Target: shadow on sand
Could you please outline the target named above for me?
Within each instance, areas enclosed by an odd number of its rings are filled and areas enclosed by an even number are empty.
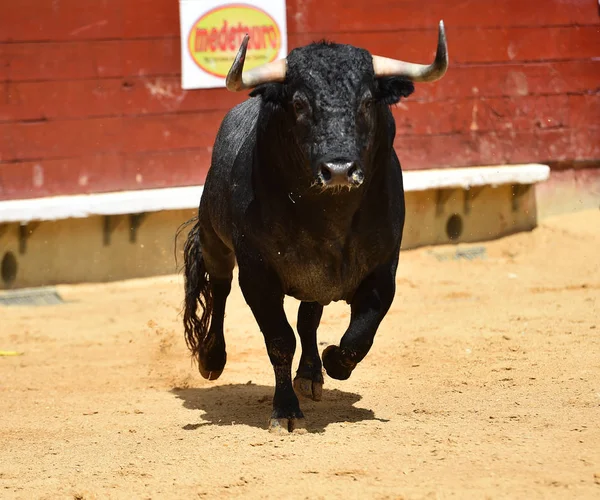
[[[182,427],[187,430],[194,430],[205,425],[229,426],[239,424],[266,429],[272,408],[273,387],[248,383],[224,385],[204,388],[196,388],[174,389],[170,392],[183,401],[183,406],[188,409],[204,411],[201,423],[188,424]],[[322,432],[329,424],[343,422],[358,422],[367,420],[388,421],[376,418],[373,411],[352,406],[362,398],[358,394],[342,391],[335,389],[331,390],[323,389],[323,401],[317,402],[300,398],[300,404],[306,418],[307,430],[311,432]]]

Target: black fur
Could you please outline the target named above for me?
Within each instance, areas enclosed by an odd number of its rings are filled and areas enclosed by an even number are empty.
[[[387,77],[378,79],[376,95],[378,100],[384,104],[389,105],[397,104],[402,98],[409,97],[414,91],[414,83],[401,77]]]
[[[323,352],[323,365],[330,376],[344,380],[369,351],[379,324],[391,305],[395,291],[395,276],[405,216],[401,168],[393,146],[395,125],[389,106],[414,91],[413,83],[399,78],[375,78],[369,52],[351,46],[322,42],[293,50],[289,55],[286,82],[261,85],[252,91],[250,98],[227,113],[218,133],[197,219],[185,245],[185,303],[184,322],[187,344],[198,360],[201,373],[208,378],[217,378],[226,362],[223,320],[235,260],[239,267],[240,287],[264,336],[276,380],[272,419],[287,419],[292,423],[303,416],[292,386],[291,364],[296,344],[294,333],[285,316],[282,300],[286,294],[302,301],[298,319],[298,330],[303,348],[295,383],[302,393],[319,400],[323,378],[317,343],[317,329],[324,305],[341,299],[351,304],[351,321],[338,346],[330,346]],[[349,189],[326,188],[318,183],[324,162],[351,163],[364,174],[364,180]]]

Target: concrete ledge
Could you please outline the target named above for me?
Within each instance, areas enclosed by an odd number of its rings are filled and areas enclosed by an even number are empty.
[[[180,210],[197,208],[204,186],[190,186],[169,188],[103,193],[84,195],[61,196],[19,200],[0,201],[0,223],[17,222],[46,221],[95,216],[116,215],[155,212],[166,210]],[[406,192],[436,189],[469,189],[473,187],[488,185],[493,187],[505,184],[532,184],[549,179],[549,167],[545,165],[529,164],[525,165],[428,170],[404,172],[404,183]]]
[[[0,289],[44,286],[62,283],[101,282],[173,273],[177,271],[175,257],[181,265],[183,244],[189,228],[182,232],[176,245],[174,239],[177,228],[195,215],[202,192],[202,186],[185,187],[7,201],[0,201]],[[405,172],[406,209],[407,213],[402,244],[403,250],[428,245],[485,241],[516,232],[530,230],[537,226],[536,183],[548,179],[549,169],[543,165],[523,165],[519,166],[417,171]]]
[[[434,169],[418,171],[408,171],[403,173],[405,192],[420,191],[435,189],[450,189],[454,188],[463,189],[488,185],[494,187],[506,184],[534,184],[549,179],[550,169],[547,165],[535,164],[519,165],[484,167],[474,167],[450,169]]]
[[[0,223],[7,222],[18,222],[25,223],[33,221],[46,221],[97,216],[104,216],[188,209],[197,208],[203,191],[203,186],[181,187],[104,193],[84,195],[61,196],[19,200],[0,201]]]

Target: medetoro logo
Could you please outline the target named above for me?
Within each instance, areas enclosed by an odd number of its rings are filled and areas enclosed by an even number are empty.
[[[188,37],[188,47],[190,54],[197,65],[209,74],[219,77],[226,77],[245,34],[249,34],[250,38],[244,68],[246,70],[260,65],[275,60],[281,48],[281,35],[279,27],[271,16],[257,7],[240,4],[233,4],[214,9],[206,13],[194,23]]]

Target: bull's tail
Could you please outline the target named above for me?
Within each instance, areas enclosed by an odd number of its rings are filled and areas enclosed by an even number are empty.
[[[185,291],[184,314],[183,319],[186,343],[195,358],[199,360],[199,351],[208,334],[213,307],[212,294],[208,275],[203,256],[200,240],[200,225],[197,219],[192,229],[189,233],[184,248],[184,265]],[[198,307],[202,312],[198,316]]]

